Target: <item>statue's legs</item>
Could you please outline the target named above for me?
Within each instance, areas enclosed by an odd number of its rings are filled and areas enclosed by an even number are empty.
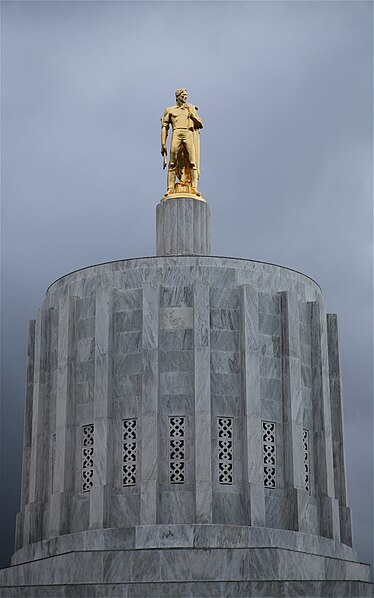
[[[166,196],[174,192],[178,154],[178,153],[181,146],[183,143],[191,169],[191,184],[193,191],[198,195],[200,195],[197,190],[198,175],[195,157],[195,151],[192,132],[188,129],[174,129],[173,132],[170,148],[170,158],[168,167],[167,188]]]
[[[176,177],[176,168],[170,168],[170,165],[168,169],[167,180],[167,190],[165,194],[165,196],[170,194],[174,192]]]
[[[198,173],[195,154],[195,148],[193,138],[193,132],[187,129],[183,129],[183,134],[181,135],[187,155],[190,166],[191,172],[191,183],[192,191],[198,195],[200,195],[197,190],[198,180]]]
[[[192,191],[197,194],[195,195],[199,195],[201,194],[197,191],[198,177],[198,173],[197,168],[196,166],[191,168],[191,183]]]
[[[182,142],[177,132],[178,130],[173,130],[173,132],[170,147],[170,156],[168,168],[167,183],[167,190],[164,196],[174,193],[176,177],[177,156]]]

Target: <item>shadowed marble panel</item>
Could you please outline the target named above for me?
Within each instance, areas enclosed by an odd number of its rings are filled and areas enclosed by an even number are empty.
[[[77,302],[76,309],[77,317],[78,319],[87,318],[93,318],[95,315],[96,303],[95,299],[95,295],[80,298],[77,297]]]
[[[142,309],[132,309],[134,310],[129,310],[117,312],[114,314],[113,323],[115,332],[126,332],[137,331],[141,330],[142,326]]]
[[[193,365],[193,351],[160,351],[160,372],[181,372],[192,371]]]
[[[193,307],[193,290],[191,286],[173,286],[169,287],[163,286],[160,293],[160,308],[181,307]]]
[[[124,372],[120,372],[121,378],[120,380],[113,379],[113,397],[116,398],[123,396],[138,396],[142,394],[142,378],[141,374],[125,375]]]
[[[120,494],[112,495],[111,499],[110,522],[111,527],[117,528],[121,528],[138,525],[139,524],[140,510],[140,494],[138,490],[135,494]]]
[[[210,302],[211,308],[239,309],[240,302],[239,295],[239,288],[232,288],[218,287],[220,288],[210,287]]]
[[[159,523],[170,523],[174,524],[185,523],[193,523],[195,516],[195,499],[194,494],[190,491],[183,491],[181,486],[174,485],[174,491],[161,491],[159,497]]]
[[[115,379],[121,381],[124,375],[130,375],[137,374],[141,373],[142,369],[142,356],[140,352],[136,352],[134,353],[127,353],[123,355],[114,355],[113,360],[113,375]]]
[[[210,330],[210,346],[212,351],[222,351],[222,350],[235,352],[239,351],[239,336],[237,331],[225,330]]]
[[[141,331],[135,331],[129,332],[115,333],[113,347],[114,353],[121,354],[132,353],[141,351],[142,345],[142,335]]]
[[[261,354],[272,357],[279,358],[281,355],[280,337],[275,335],[259,334],[259,341]]]
[[[260,333],[270,335],[280,336],[280,320],[279,316],[268,314],[259,313],[259,329]]]
[[[211,392],[213,395],[217,395],[236,396],[240,395],[241,389],[241,379],[240,374],[226,373],[217,372],[211,371],[211,378],[210,382],[211,386]]]
[[[238,374],[240,371],[240,352],[231,352],[222,350],[220,351],[211,351],[210,356],[211,371],[220,373],[231,374],[229,373]]]
[[[160,395],[159,402],[159,411],[162,416],[166,416],[174,414],[178,414],[180,415],[189,413],[191,410],[191,404],[193,404],[193,395],[184,395]],[[163,436],[162,424],[160,421],[160,435]],[[166,424],[165,422],[164,431],[164,437],[167,438],[166,429]],[[166,422],[165,418],[161,420]]]
[[[280,298],[278,294],[273,295],[268,293],[260,292],[258,297],[259,305],[259,312],[266,314],[279,315],[280,313]]]
[[[160,330],[160,348],[165,351],[170,351],[193,350],[193,330],[186,330]]]
[[[132,289],[126,290],[114,289],[114,301],[113,308],[115,312],[119,312],[128,310],[132,310],[141,309],[142,299],[142,291],[139,287],[139,289]]]
[[[260,383],[260,390],[261,400],[269,400],[276,401],[282,403],[282,384],[280,379],[261,378]]]
[[[228,308],[221,309],[211,308],[210,311],[210,325],[211,329],[218,330],[238,330],[239,324],[239,309],[226,309]]]
[[[241,525],[245,524],[245,511],[243,495],[238,493],[230,492],[225,492],[225,486],[221,486],[220,492],[214,491],[213,494],[213,522],[229,525]]]
[[[281,369],[281,360],[277,358],[271,356],[261,355],[260,360],[260,374],[262,377],[274,379],[280,379],[282,374]]]
[[[193,393],[193,385],[194,381],[192,372],[164,372],[160,374],[160,394],[169,395],[176,395],[180,394],[185,395],[189,395]]]
[[[289,512],[288,514],[289,506],[288,501],[283,497],[283,492],[279,490],[266,488],[265,491],[266,519],[266,526],[279,529],[285,529],[288,527],[289,517]]]
[[[71,523],[71,531],[73,532],[86,531],[89,527],[89,497],[88,495],[83,498],[74,497],[71,507],[70,519]]]

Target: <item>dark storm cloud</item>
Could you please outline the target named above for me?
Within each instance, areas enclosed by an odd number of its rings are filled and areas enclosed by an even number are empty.
[[[372,4],[368,2],[2,2],[2,302],[3,512],[8,553],[18,499],[27,319],[33,318],[48,285],[65,272],[93,263],[154,253],[154,210],[166,187],[159,146],[159,120],[165,106],[173,103],[175,88],[186,86],[203,119],[201,189],[212,209],[213,254],[238,256],[279,263],[308,273],[321,284],[328,310],[338,313],[340,325],[349,492],[360,559],[367,561],[372,559],[372,205]]]

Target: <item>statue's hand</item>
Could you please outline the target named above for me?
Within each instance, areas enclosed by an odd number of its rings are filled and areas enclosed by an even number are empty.
[[[166,157],[167,153],[167,149],[166,145],[162,145],[161,150],[161,155],[165,155]]]

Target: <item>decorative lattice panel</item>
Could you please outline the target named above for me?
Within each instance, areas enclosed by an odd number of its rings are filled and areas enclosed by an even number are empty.
[[[169,418],[169,482],[175,484],[180,484],[185,482],[185,417],[181,416],[174,416]]]
[[[89,492],[93,485],[93,478],[94,456],[94,424],[90,424],[82,427],[82,492]]]
[[[309,492],[310,488],[310,476],[309,453],[309,431],[305,429],[303,431],[303,445],[304,467],[304,486],[305,490]]]
[[[136,484],[137,464],[137,423],[136,419],[124,419],[122,422],[122,486],[132,486]]]
[[[226,417],[218,417],[218,478],[220,484],[233,484],[233,419]]]
[[[264,486],[270,488],[276,488],[276,449],[275,426],[274,422],[262,421],[263,447],[263,454],[264,476]]]

